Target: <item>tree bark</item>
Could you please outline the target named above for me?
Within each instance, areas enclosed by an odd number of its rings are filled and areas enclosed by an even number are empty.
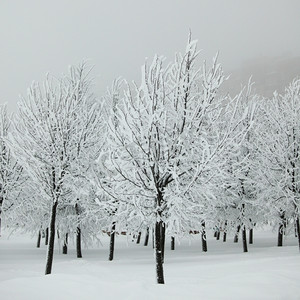
[[[76,248],[77,258],[82,258],[81,243],[81,230],[79,226],[78,225],[76,232]]]
[[[138,235],[137,239],[136,244],[140,244],[141,236],[141,232],[139,232]]]
[[[63,254],[67,254],[68,246],[67,248],[68,242],[68,233],[66,233],[63,246],[63,251],[62,252]]]
[[[300,228],[299,217],[297,217],[296,222],[297,237],[298,241],[299,250],[300,252]]]
[[[278,237],[277,246],[279,247],[283,246],[283,238],[285,227],[286,222],[285,218],[285,214],[284,212],[280,214],[281,223],[279,224],[278,233]]]
[[[81,243],[81,229],[79,225],[79,221],[78,219],[78,224],[76,230],[76,248],[77,258],[82,258]],[[75,207],[76,214],[78,218],[79,220],[79,216],[80,214],[78,204],[76,202]],[[78,198],[77,200],[79,200]]]
[[[48,245],[49,239],[49,228],[47,227],[45,231],[45,245]]]
[[[225,228],[223,235],[223,242],[226,242],[227,234],[226,230]]]
[[[278,230],[278,237],[277,246],[279,247],[283,246],[283,226],[284,228],[283,224],[280,224]]]
[[[50,274],[51,274],[52,269],[53,257],[54,250],[55,232],[55,227],[56,215],[56,211],[58,203],[59,202],[55,201],[52,206],[51,216],[50,223],[49,242],[47,251],[47,255],[46,266],[45,275]],[[47,235],[47,231],[48,227],[46,230],[46,237]]]
[[[146,233],[145,237],[144,246],[148,246],[149,236],[149,227],[147,227]]]
[[[242,234],[243,250],[243,252],[248,252],[247,244],[246,229],[244,225],[243,224]]]
[[[216,239],[219,240],[220,238],[220,230],[217,231],[217,235]]]
[[[110,242],[109,257],[109,261],[112,261],[114,256],[114,250],[115,238],[115,234],[116,222],[114,222],[113,221],[111,230],[110,235]]]
[[[175,250],[175,238],[173,235],[171,238],[171,250]]]
[[[223,235],[223,242],[226,242],[227,234],[227,221],[225,221],[225,223]]]
[[[237,229],[234,239],[234,243],[237,243],[238,241],[239,233],[241,226],[239,225],[238,224]]]
[[[157,283],[159,284],[163,284],[165,283],[164,280],[163,263],[162,256],[162,246],[161,244],[162,240],[161,236],[163,224],[162,220],[158,222],[156,222],[155,227],[155,249],[156,265],[156,269]]]
[[[165,244],[165,223],[162,223],[161,230],[161,243],[162,257],[162,261],[164,264]]]
[[[155,248],[155,229],[153,229],[152,232],[152,246],[154,250]]]
[[[37,248],[40,248],[41,236],[41,230],[39,230],[38,235],[37,244]]]
[[[253,244],[253,229],[252,227],[249,231],[249,244]]]
[[[207,242],[206,235],[205,226],[205,222],[202,222],[202,232],[201,236],[202,242],[202,250],[203,252],[207,252]]]

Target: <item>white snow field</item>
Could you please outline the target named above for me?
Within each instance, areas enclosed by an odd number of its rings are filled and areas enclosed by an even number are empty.
[[[267,230],[254,232],[254,244],[249,246],[249,253],[242,253],[242,244],[233,244],[233,239],[230,235],[227,242],[216,241],[209,232],[207,253],[201,252],[200,235],[193,235],[191,242],[187,239],[181,240],[180,245],[176,244],[176,251],[169,250],[169,240],[166,244],[166,254],[164,267],[166,285],[158,285],[155,281],[155,268],[153,252],[150,242],[148,247],[144,247],[142,243],[138,246],[125,236],[117,236],[116,241],[115,258],[113,262],[108,262],[108,236],[100,237],[103,245],[93,248],[83,249],[83,259],[76,259],[74,246],[70,245],[68,256],[61,254],[56,246],[52,275],[43,275],[45,266],[46,246],[42,244],[41,249],[35,248],[35,240],[26,235],[17,234],[8,238],[7,232],[2,233],[0,240],[0,300],[73,300],[82,299],[86,300],[101,299],[137,299],[141,300],[152,299],[200,299],[207,300],[212,299],[221,300],[248,299],[255,300],[280,299],[285,300],[300,299],[300,255],[296,240],[293,236],[285,237],[285,247],[276,247],[276,233]]]

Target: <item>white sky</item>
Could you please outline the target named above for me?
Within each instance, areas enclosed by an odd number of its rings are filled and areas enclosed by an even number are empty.
[[[150,60],[155,54],[162,54],[172,59],[176,51],[182,51],[185,47],[189,28],[193,29],[193,37],[199,41],[199,48],[203,49],[201,58],[209,60],[220,49],[220,60],[226,71],[238,67],[242,62],[251,58],[263,56],[276,56],[286,54],[300,56],[300,0],[146,0],[12,0],[0,0],[0,103],[7,102],[12,110],[19,98],[19,94],[26,94],[26,90],[33,80],[43,80],[47,71],[56,76],[66,72],[69,65],[78,63],[87,58],[94,67],[97,91],[105,90],[115,77],[123,76],[128,80],[139,80],[140,68],[147,56]]]

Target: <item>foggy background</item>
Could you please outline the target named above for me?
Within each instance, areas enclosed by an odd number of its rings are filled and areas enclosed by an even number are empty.
[[[164,55],[169,60],[173,59],[175,53],[185,49],[189,28],[192,30],[193,38],[198,40],[198,48],[203,49],[199,59],[211,61],[216,52],[220,51],[219,61],[227,74],[232,74],[229,81],[223,86],[224,91],[237,92],[242,83],[246,83],[251,73],[256,84],[256,91],[267,96],[275,89],[280,91],[294,77],[300,74],[300,0],[294,0],[172,0],[113,0],[109,1],[95,0],[0,0],[0,103],[8,102],[10,110],[14,110],[20,94],[26,95],[26,91],[33,80],[42,81],[47,72],[59,76],[67,71],[69,65],[77,64],[85,60],[94,65],[95,89],[98,95],[102,94],[115,78],[120,76],[125,77],[128,81],[135,80],[139,81],[141,66],[147,57],[151,60],[155,54]]]

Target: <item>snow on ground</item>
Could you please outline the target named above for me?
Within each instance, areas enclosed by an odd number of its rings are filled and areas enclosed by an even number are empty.
[[[42,245],[40,249],[35,248],[35,240],[26,235],[18,234],[9,238],[5,231],[0,239],[0,300],[60,300],[127,299],[154,299],[200,299],[207,300],[211,299],[222,300],[246,299],[257,300],[280,299],[289,300],[300,299],[300,256],[296,239],[292,236],[286,238],[284,247],[276,247],[276,234],[268,230],[255,233],[254,245],[249,245],[249,253],[243,253],[241,244],[234,244],[230,236],[227,242],[217,241],[209,233],[207,253],[201,252],[200,235],[193,236],[192,241],[182,240],[175,251],[166,250],[165,269],[165,285],[156,285],[155,280],[155,269],[153,252],[151,244],[147,247],[133,243],[124,236],[118,236],[116,240],[115,260],[108,262],[108,237],[104,236],[101,238],[103,245],[94,248],[84,249],[82,259],[76,259],[74,246],[70,249],[68,255],[63,255],[56,249],[52,271],[52,275],[43,276],[45,266],[46,246]]]

